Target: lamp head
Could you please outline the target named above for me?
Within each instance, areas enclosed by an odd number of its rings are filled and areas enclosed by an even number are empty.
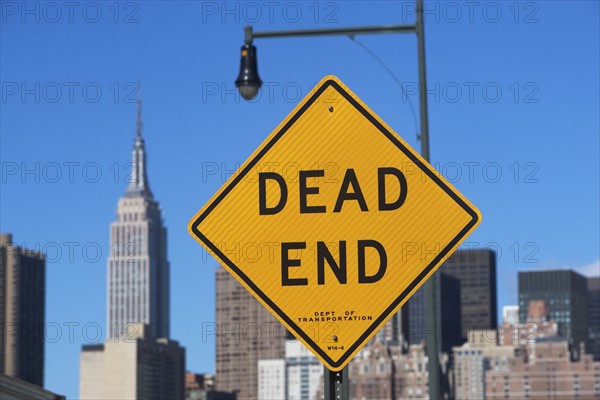
[[[259,77],[257,68],[256,47],[250,43],[245,43],[241,49],[241,58],[240,71],[238,77],[235,82],[235,84],[243,98],[247,100],[253,99],[257,94],[262,84],[262,82]]]

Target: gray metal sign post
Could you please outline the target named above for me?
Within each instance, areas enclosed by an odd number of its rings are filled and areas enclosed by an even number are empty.
[[[348,367],[343,368],[343,370],[338,372],[334,372],[324,367],[324,400],[349,400],[349,386]]]

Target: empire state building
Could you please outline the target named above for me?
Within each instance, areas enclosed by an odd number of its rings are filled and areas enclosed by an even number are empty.
[[[116,221],[110,225],[111,253],[108,259],[107,280],[107,311],[108,339],[102,344],[89,344],[82,347],[80,362],[80,386],[79,399],[84,400],[104,399],[109,400],[133,399],[145,400],[183,399],[185,395],[185,349],[177,342],[169,339],[169,264],[167,260],[167,232],[162,220],[160,207],[149,187],[147,175],[145,145],[142,135],[141,102],[138,102],[137,133],[133,149],[130,182],[123,196],[118,201]]]
[[[109,338],[116,338],[133,333],[130,328],[136,323],[147,324],[147,334],[151,337],[169,338],[169,263],[167,259],[167,232],[162,219],[160,206],[154,198],[149,186],[147,174],[145,144],[142,134],[141,101],[138,100],[137,131],[132,153],[132,171],[129,184],[123,197],[119,199],[117,207],[117,220],[110,225],[111,254],[108,259],[107,283],[107,319]]]

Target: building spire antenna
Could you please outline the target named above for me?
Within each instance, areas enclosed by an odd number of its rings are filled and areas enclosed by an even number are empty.
[[[142,116],[142,112],[141,85],[139,81],[137,83],[138,92],[137,109],[137,138],[141,138],[142,134],[143,124]]]
[[[126,195],[130,197],[141,196],[152,198],[152,193],[149,187],[146,169],[146,162],[145,145],[142,136],[143,125],[142,114],[141,86],[138,80],[137,121],[137,132],[132,153],[132,173],[129,185],[126,191]]]

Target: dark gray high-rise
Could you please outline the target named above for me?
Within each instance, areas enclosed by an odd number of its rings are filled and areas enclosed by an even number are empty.
[[[405,304],[399,313],[402,317],[402,334],[403,338],[409,345],[416,344],[420,344],[425,342],[427,333],[431,328],[426,325],[426,309],[425,288],[421,287]],[[443,334],[440,330],[441,328],[441,307],[440,274],[439,270],[428,279],[433,280],[436,288],[436,300],[437,304],[436,327],[439,348],[441,346],[440,339]],[[405,323],[404,319],[405,315],[407,317]]]
[[[577,355],[581,343],[587,342],[588,335],[587,306],[587,279],[573,270],[545,270],[541,271],[533,271],[519,272],[518,277],[519,309],[519,322],[525,322],[529,314],[530,300],[544,300],[548,311],[548,318],[558,323],[559,334],[565,337],[573,345],[572,349]]]
[[[440,350],[447,353],[451,353],[452,346],[457,346],[463,343],[461,332],[461,293],[459,280],[454,277],[443,272],[437,271],[432,278],[436,284],[437,306],[437,317],[438,325],[436,328]],[[403,339],[410,344],[419,344],[425,342],[429,327],[426,326],[424,292],[422,288],[408,301],[408,307],[404,307],[395,317],[402,315],[402,329]],[[407,319],[407,324],[403,321]]]
[[[487,249],[470,249],[466,250],[458,250],[447,259],[433,276],[437,287],[438,317],[438,332],[441,336],[440,344],[446,347],[459,345],[467,339],[469,330],[478,329],[495,329],[497,325],[496,266],[496,255],[494,251]],[[404,339],[411,344],[417,344],[425,340],[425,335],[428,328],[425,325],[425,303],[423,287],[406,303],[402,313],[406,313],[408,322],[402,325]],[[449,287],[443,288],[445,284],[441,282],[441,274],[454,278],[458,281],[458,288]],[[456,323],[460,324],[461,337],[456,337]],[[460,299],[450,300],[455,298],[456,293],[460,293]],[[448,283],[453,281],[446,279]],[[446,338],[451,335],[451,339]]]
[[[39,386],[43,386],[44,371],[44,333],[45,311],[45,257],[41,252],[30,250],[13,245],[11,234],[0,234],[0,373],[32,383]]]
[[[593,355],[595,361],[600,361],[600,277],[587,278],[588,300],[588,340],[586,346],[588,353]]]
[[[460,282],[460,308],[463,340],[468,339],[468,332],[472,330],[497,329],[497,293],[496,270],[496,253],[489,249],[466,249],[458,250],[444,262],[439,271],[455,278]]]
[[[464,341],[462,339],[462,330],[461,299],[460,280],[443,272],[440,275],[440,297],[441,303],[440,307],[441,313],[441,351],[452,355],[452,347],[461,345]]]

